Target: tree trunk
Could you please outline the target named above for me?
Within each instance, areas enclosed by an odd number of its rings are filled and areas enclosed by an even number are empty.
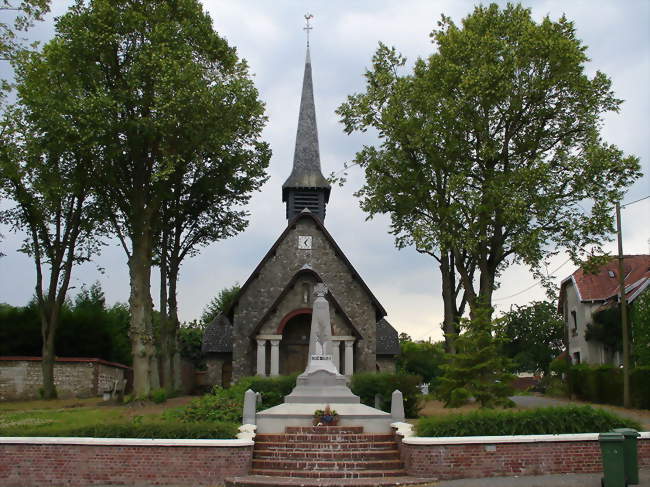
[[[129,259],[130,282],[131,290],[129,301],[131,313],[130,332],[133,360],[134,384],[134,395],[143,398],[149,396],[151,390],[157,388],[159,384],[152,324],[152,311],[153,305],[150,290],[151,266],[151,240],[148,234],[144,232],[132,241],[132,253]]]
[[[173,392],[171,360],[171,352],[169,344],[169,332],[168,297],[168,279],[167,242],[166,233],[163,229],[160,254],[160,319],[159,336],[160,358],[159,362],[161,369],[162,386],[169,392]]]
[[[170,386],[174,391],[180,389],[180,357],[178,353],[178,349],[177,338],[179,325],[177,297],[177,283],[180,264],[177,259],[172,259],[168,275],[168,311],[167,322],[168,326],[167,331],[167,347],[169,355],[168,361],[169,369],[169,380]]]
[[[43,399],[55,399],[57,394],[54,382],[54,375],[53,371],[55,360],[55,344],[56,316],[52,316],[50,310],[43,310],[41,314],[42,340],[42,357],[41,362],[43,393]]]
[[[443,333],[444,331],[445,347],[447,353],[455,354],[454,336],[458,334],[458,322],[459,318],[456,303],[455,280],[455,271],[453,263],[453,256],[448,252],[441,252],[440,265],[442,280],[442,293],[444,310]]]

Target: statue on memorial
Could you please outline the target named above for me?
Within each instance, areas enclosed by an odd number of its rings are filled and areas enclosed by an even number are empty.
[[[319,283],[314,286],[314,293],[315,297],[313,305],[310,338],[310,346],[309,350],[310,356],[319,356],[331,358],[332,348],[332,339],[329,304],[325,297],[328,291],[327,285]]]

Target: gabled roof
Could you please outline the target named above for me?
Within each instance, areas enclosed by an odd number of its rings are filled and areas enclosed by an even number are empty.
[[[562,304],[565,298],[565,288],[568,283],[574,283],[580,302],[603,302],[613,299],[617,300],[619,292],[618,260],[615,256],[608,263],[602,266],[596,274],[588,274],[581,268],[577,269],[574,273],[563,280],[561,284],[559,306],[561,312]],[[646,288],[650,285],[650,255],[624,255],[625,291],[627,300],[631,302]]]
[[[206,328],[203,337],[202,345],[201,349],[203,353],[231,353],[233,348],[232,331],[232,325],[227,316],[220,312]]]
[[[400,352],[398,333],[386,319],[382,318],[377,324],[376,331],[376,355],[398,355]]]
[[[388,314],[375,296],[371,291],[330,234],[316,216],[309,212],[301,212],[289,221],[286,228],[257,266],[243,285],[229,307],[224,313],[231,321],[233,318],[233,313],[239,299],[247,290],[266,263],[275,253],[278,247],[300,219],[306,218],[311,219],[322,233],[333,248],[335,252],[345,264],[354,278],[358,281],[371,300],[376,310],[376,320],[378,321]]]
[[[251,338],[258,334],[263,325],[277,308],[286,295],[294,286],[296,282],[301,276],[310,275],[318,282],[322,283],[322,277],[311,268],[303,267],[292,277],[278,297],[258,322],[251,335]],[[331,302],[337,312],[341,315],[343,319],[357,337],[363,337],[361,335],[347,314],[342,308],[330,290],[328,290],[328,301]]]

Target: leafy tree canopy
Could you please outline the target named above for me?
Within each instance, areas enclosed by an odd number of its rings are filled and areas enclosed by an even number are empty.
[[[397,367],[399,371],[420,376],[425,383],[429,383],[435,380],[442,372],[440,366],[446,362],[444,343],[440,342],[435,343],[423,342],[413,342],[409,340],[407,341],[400,341],[400,354],[397,363]]]
[[[406,59],[394,49],[381,43],[366,74],[366,91],[349,97],[337,110],[347,133],[376,129],[380,144],[359,150],[354,162],[364,168],[367,181],[358,193],[362,208],[371,215],[386,213],[391,216],[392,228],[399,245],[414,244],[418,249],[435,253],[451,252],[472,314],[484,304],[489,307],[499,274],[512,262],[527,264],[539,275],[547,258],[565,248],[576,260],[583,250],[599,246],[613,231],[612,205],[640,174],[638,159],[601,140],[602,114],[618,111],[621,102],[612,92],[610,79],[598,70],[592,77],[584,70],[589,59],[571,21],[563,17],[554,22],[548,16],[536,23],[528,9],[511,3],[502,9],[493,4],[478,7],[458,25],[444,15],[431,36],[437,51],[425,59],[418,59],[412,72],[403,74]],[[587,213],[580,204],[586,199],[594,203]]]
[[[230,308],[237,296],[240,290],[239,284],[234,284],[233,286],[222,289],[206,306],[203,311],[200,320],[203,327],[207,326],[218,314],[227,310]]]
[[[514,361],[516,372],[548,372],[551,361],[561,353],[564,347],[564,322],[553,303],[546,301],[537,301],[525,306],[514,306],[504,315],[499,323],[498,334],[504,341],[502,348],[503,353]]]

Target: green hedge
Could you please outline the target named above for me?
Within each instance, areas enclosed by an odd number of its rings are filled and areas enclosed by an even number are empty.
[[[126,423],[109,423],[73,428],[63,428],[52,425],[31,428],[19,427],[0,429],[0,436],[40,436],[73,437],[122,438],[151,438],[174,439],[226,439],[235,438],[238,431],[238,423],[214,422],[205,422],[187,423],[171,422],[137,423],[130,422]]]
[[[382,409],[390,413],[391,399],[394,390],[399,390],[403,393],[405,413],[408,418],[416,418],[421,407],[421,403],[422,395],[418,386],[421,382],[421,378],[417,375],[382,373],[374,373],[369,373],[353,374],[350,386],[352,392],[360,397],[362,403],[372,407],[375,407],[375,395],[379,393],[382,398]]]
[[[623,373],[622,369],[609,365],[593,366],[585,364],[580,364],[569,367],[568,374],[570,393],[582,400],[605,404],[622,405],[623,399]],[[634,408],[650,409],[650,366],[633,368],[630,373],[630,382],[631,404]]]
[[[416,428],[418,436],[435,437],[513,435],[606,432],[614,428],[627,427],[641,430],[641,425],[632,420],[619,417],[609,412],[589,406],[567,406],[565,407],[552,407],[518,411],[496,410],[482,410],[469,413],[421,418],[418,422]]]

